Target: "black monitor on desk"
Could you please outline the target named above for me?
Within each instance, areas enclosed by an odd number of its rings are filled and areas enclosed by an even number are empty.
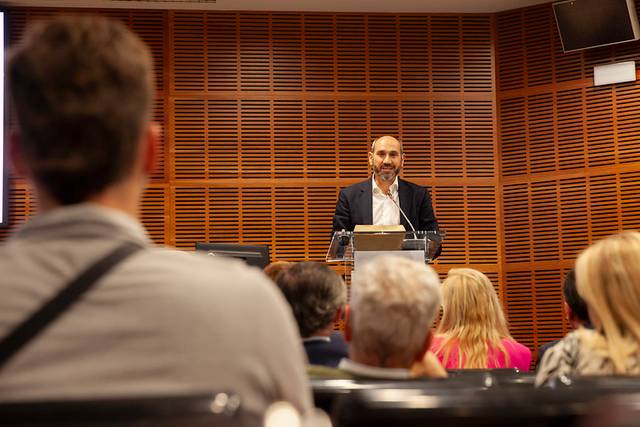
[[[249,245],[225,243],[203,243],[199,242],[195,244],[195,250],[205,252],[211,256],[221,256],[235,258],[243,260],[249,265],[258,267],[262,269],[268,265],[270,261],[269,254],[269,246],[265,245]]]

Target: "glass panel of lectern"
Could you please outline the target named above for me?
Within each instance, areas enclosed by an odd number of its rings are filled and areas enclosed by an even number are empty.
[[[343,263],[345,270],[345,279],[350,283],[351,275],[358,271],[358,267],[381,255],[394,255],[409,258],[421,262],[431,262],[436,254],[444,237],[444,233],[439,231],[335,231],[326,257],[326,263]]]

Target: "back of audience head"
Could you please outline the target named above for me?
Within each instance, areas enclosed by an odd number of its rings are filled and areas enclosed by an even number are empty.
[[[436,273],[427,265],[396,256],[383,256],[377,258],[364,266],[353,276],[352,294],[345,333],[346,340],[350,341],[349,356],[354,361],[374,366],[408,368],[416,361],[420,361],[428,349],[432,335],[431,330],[440,300],[439,279]]]
[[[571,323],[574,328],[583,325],[587,325],[590,323],[588,309],[585,302],[578,293],[576,285],[575,270],[573,269],[566,274],[563,285],[563,294],[566,306],[565,309],[567,318]]]
[[[265,267],[263,271],[271,280],[275,282],[278,275],[289,268],[294,265],[292,262],[286,261],[273,261]]]
[[[306,338],[333,329],[334,324],[342,314],[346,301],[346,285],[340,276],[326,265],[315,262],[299,262],[291,265],[276,276],[276,283],[289,303],[291,307],[302,337]]]
[[[443,315],[437,330],[437,334],[442,334],[444,338],[442,345],[438,351],[444,355],[445,364],[448,359],[450,350],[453,345],[459,345],[462,368],[486,368],[488,364],[488,345],[492,345],[504,354],[507,361],[509,356],[500,340],[510,337],[503,310],[494,287],[488,277],[479,271],[467,268],[450,269],[442,285],[443,307]]]
[[[576,279],[578,292],[587,304],[591,322],[604,336],[616,373],[626,373],[625,361],[629,354],[640,352],[640,233],[628,231],[607,238],[597,242],[580,254],[576,262]]]
[[[140,155],[140,140],[148,134],[158,131],[149,124],[154,93],[151,54],[145,44],[121,23],[97,17],[60,16],[31,25],[19,45],[13,48],[8,60],[9,89],[18,124],[12,150],[19,150],[19,155],[12,154],[17,171],[30,176],[52,203],[65,205],[81,202],[119,182],[131,173]]]

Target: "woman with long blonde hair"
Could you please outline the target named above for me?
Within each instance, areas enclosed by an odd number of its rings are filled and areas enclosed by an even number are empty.
[[[561,376],[588,375],[640,375],[640,233],[628,231],[604,239],[592,245],[579,255],[575,266],[577,290],[588,306],[589,314],[594,329],[581,328],[574,331],[544,354],[536,379],[536,384],[541,385]]]
[[[496,368],[515,367],[523,371],[528,371],[531,359],[531,351],[526,347],[516,342],[510,335],[502,308],[493,285],[487,276],[475,269],[461,268],[450,270],[442,285],[442,299],[443,315],[438,327],[431,348],[446,369],[477,368]]]

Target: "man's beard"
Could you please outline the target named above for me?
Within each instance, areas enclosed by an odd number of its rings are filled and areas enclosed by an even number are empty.
[[[382,169],[374,165],[373,167],[374,175],[378,177],[383,181],[388,182],[392,181],[400,174],[401,168],[400,166],[390,171],[384,171],[383,173]]]

